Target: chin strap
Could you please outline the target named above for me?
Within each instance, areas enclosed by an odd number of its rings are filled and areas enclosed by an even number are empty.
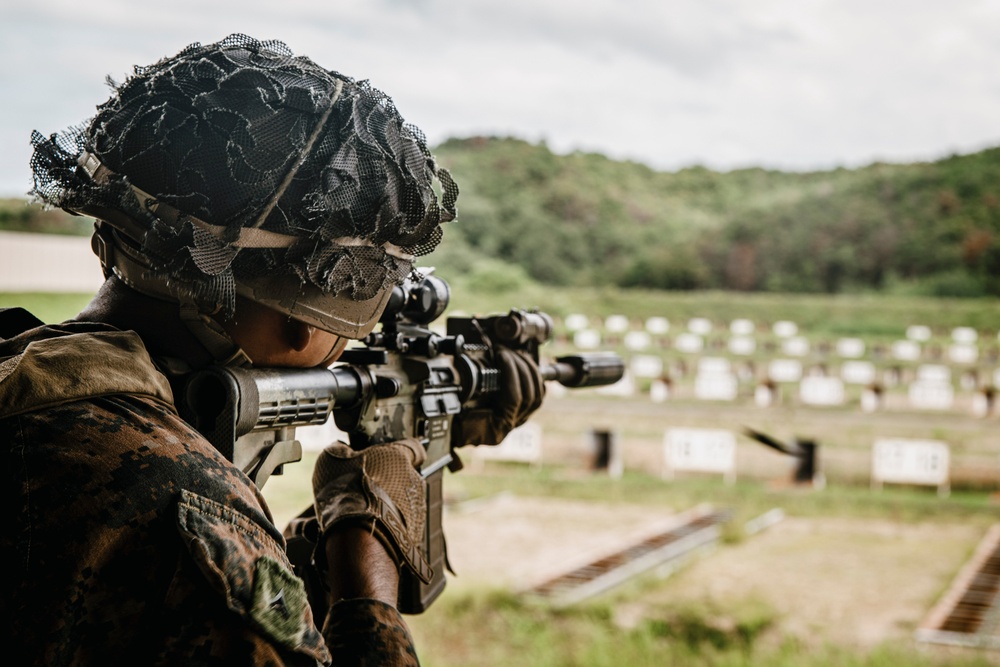
[[[179,303],[181,320],[189,330],[199,341],[212,356],[217,365],[232,367],[252,367],[252,361],[246,354],[244,350],[233,341],[219,323],[211,317],[199,311],[193,302],[188,301]]]

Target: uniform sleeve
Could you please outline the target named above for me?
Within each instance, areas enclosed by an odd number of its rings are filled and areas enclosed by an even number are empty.
[[[179,526],[192,560],[215,595],[186,597],[188,612],[197,598],[207,605],[206,598],[223,603],[230,613],[222,615],[231,620],[229,624],[217,624],[218,616],[208,613],[187,616],[203,620],[178,634],[188,640],[179,645],[185,649],[207,650],[216,655],[246,655],[242,664],[330,664],[340,667],[383,666],[390,667],[419,666],[412,639],[402,616],[395,608],[378,600],[363,598],[341,601],[327,610],[322,633],[316,631],[305,582],[296,575],[280,546],[252,520],[231,508],[184,490],[178,509]]]
[[[410,666],[419,664],[413,641],[403,617],[396,608],[378,600],[367,598],[341,600],[329,608],[325,585],[313,562],[318,532],[318,527],[313,508],[309,507],[286,527],[283,535],[286,541],[288,555],[296,573],[305,583],[314,617],[319,620],[324,618],[322,636],[332,656],[332,664],[341,667],[360,665]]]
[[[9,562],[3,609],[17,610],[5,627],[8,653],[32,658],[27,664],[70,664],[224,666],[327,665],[331,658],[307,600],[303,581],[293,574],[280,533],[274,528],[250,480],[165,408],[142,398],[122,395],[83,401],[0,420],[0,444],[10,448],[2,468],[10,507],[0,545]]]
[[[407,667],[419,665],[413,642],[402,616],[395,608],[378,600],[361,598],[340,601],[332,606],[327,615],[322,634],[333,657],[333,665],[340,667],[359,665],[378,665],[388,667]]]

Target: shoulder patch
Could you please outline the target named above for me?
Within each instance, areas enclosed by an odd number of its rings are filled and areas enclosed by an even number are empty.
[[[183,489],[178,506],[178,527],[192,557],[210,585],[223,596],[229,609],[238,614],[261,633],[287,649],[307,654],[322,662],[329,661],[329,655],[322,637],[316,628],[303,583],[293,573],[281,546],[249,517],[228,506]]]
[[[308,627],[304,622],[307,603],[307,597],[303,581],[292,574],[284,565],[269,557],[263,556],[256,561],[252,605],[249,613],[259,626],[266,630],[268,634],[290,648],[300,646]]]

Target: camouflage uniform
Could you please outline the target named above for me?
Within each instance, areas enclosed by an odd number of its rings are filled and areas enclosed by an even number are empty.
[[[0,311],[0,440],[9,448],[4,467],[8,523],[2,538],[4,562],[13,563],[2,599],[6,651],[26,657],[26,664],[253,665],[330,663],[379,665],[416,664],[415,650],[402,619],[394,608],[366,598],[334,604],[320,633],[315,626],[301,580],[291,574],[282,539],[257,488],[175,413],[168,379],[158,372],[137,335],[101,324],[73,322],[24,330],[25,311]]]

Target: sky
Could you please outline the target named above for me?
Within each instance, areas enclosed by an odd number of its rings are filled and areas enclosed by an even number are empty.
[[[699,164],[719,171],[754,166],[794,171],[931,159],[1000,145],[1000,0],[314,0],[5,0],[0,11],[0,196],[20,196],[31,188],[29,135],[34,128],[46,135],[86,121],[110,94],[104,79],[124,80],[133,66],[149,64],[194,42],[213,43],[234,32],[284,41],[295,53],[373,85],[392,96],[405,119],[423,129],[432,146],[448,138],[486,134],[543,141],[556,152],[585,151],[641,162],[665,171]]]

